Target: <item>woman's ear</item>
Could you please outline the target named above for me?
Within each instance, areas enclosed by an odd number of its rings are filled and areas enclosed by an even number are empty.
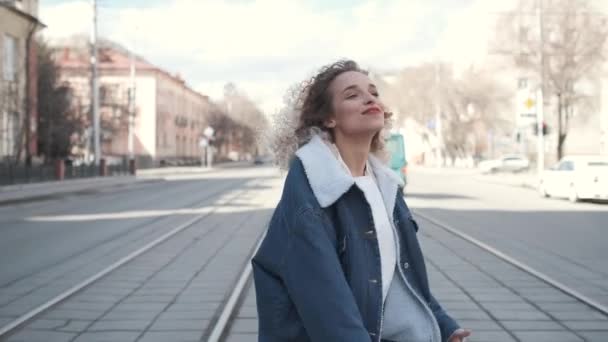
[[[329,119],[325,121],[325,126],[328,128],[334,128],[336,125],[336,121],[333,119]]]

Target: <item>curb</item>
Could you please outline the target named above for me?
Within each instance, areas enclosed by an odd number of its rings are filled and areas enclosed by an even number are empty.
[[[532,181],[526,180],[518,180],[511,182],[507,181],[503,181],[496,179],[485,179],[481,177],[475,177],[474,180],[481,182],[494,184],[507,186],[525,188],[531,190],[537,190],[538,186],[537,187],[537,182],[536,180]]]
[[[0,206],[3,206],[40,201],[57,198],[67,195],[74,194],[89,194],[103,189],[119,187],[141,183],[148,183],[162,181],[162,179],[146,178],[139,179],[134,176],[116,176],[114,177],[100,177],[80,179],[76,180],[58,181],[30,184],[25,184],[3,187],[0,188]]]

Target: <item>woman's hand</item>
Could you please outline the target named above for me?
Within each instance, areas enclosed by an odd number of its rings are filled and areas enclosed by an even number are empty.
[[[448,342],[464,342],[466,337],[470,336],[471,334],[471,330],[461,329],[457,329],[450,337],[448,340]]]

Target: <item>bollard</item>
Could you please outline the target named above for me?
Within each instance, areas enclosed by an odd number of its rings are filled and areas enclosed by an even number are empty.
[[[102,158],[101,160],[100,158],[99,169],[100,167],[99,172],[100,176],[103,177],[107,176],[108,172],[106,171],[108,171],[107,167],[106,160]]]
[[[55,160],[55,179],[60,181],[65,179],[65,165],[64,161],[60,159],[61,160]]]
[[[136,164],[135,159],[130,159],[129,162],[129,174],[131,175],[135,175],[136,173]]]

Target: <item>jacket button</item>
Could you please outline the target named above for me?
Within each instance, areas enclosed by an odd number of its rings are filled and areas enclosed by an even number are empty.
[[[364,233],[367,235],[371,235],[370,236],[374,234],[374,230],[370,230]]]
[[[404,269],[408,269],[409,267],[409,263],[407,262],[406,261],[403,265]]]
[[[371,337],[375,337],[377,335],[375,333],[371,332],[369,332],[369,334]]]
[[[378,284],[378,280],[376,279],[370,279],[369,281],[372,283],[376,284],[377,282]]]

